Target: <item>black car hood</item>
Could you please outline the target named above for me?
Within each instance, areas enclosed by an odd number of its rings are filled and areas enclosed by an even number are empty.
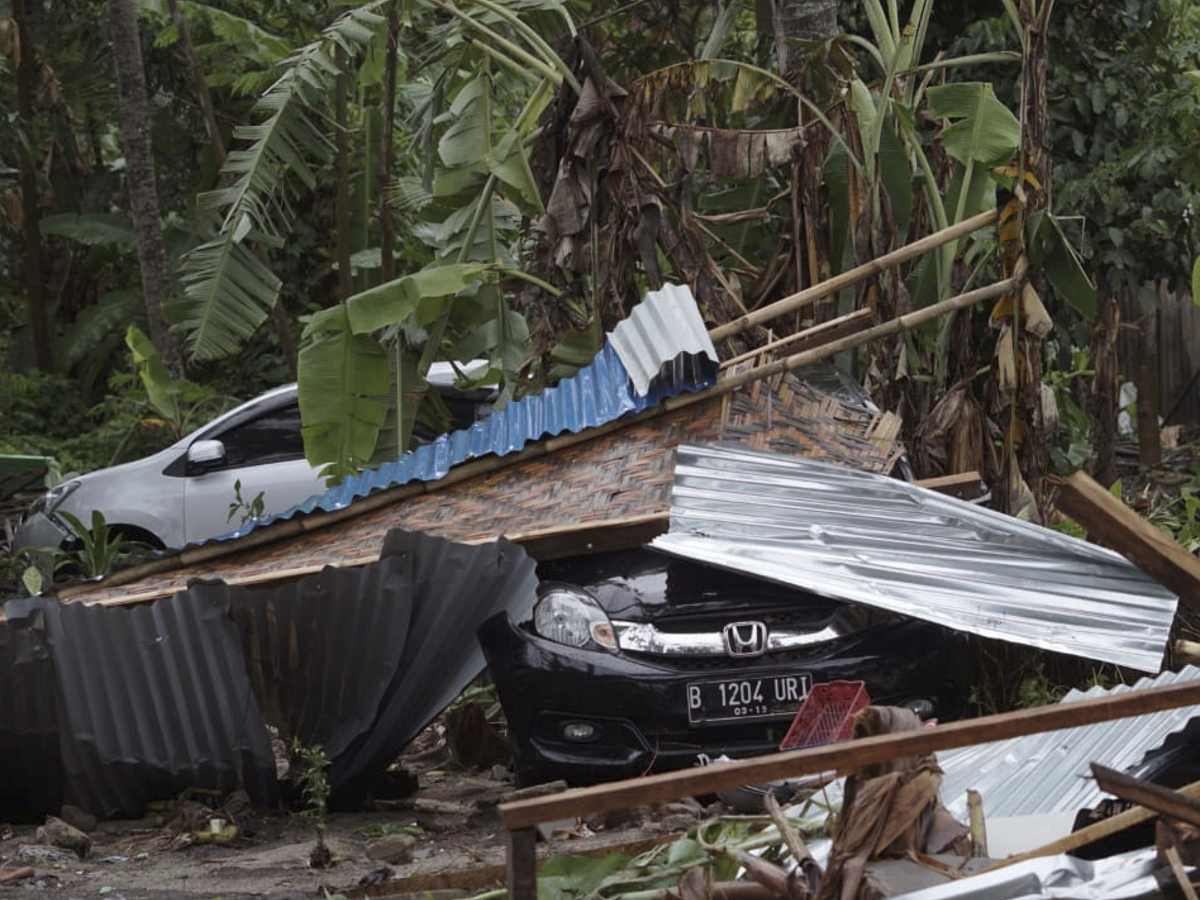
[[[725,613],[787,611],[793,620],[799,614],[817,625],[844,611],[847,605],[793,587],[789,587],[665,554],[648,548],[542,562],[537,572],[542,582],[565,582],[582,588],[594,597],[612,618],[645,621],[718,612]]]

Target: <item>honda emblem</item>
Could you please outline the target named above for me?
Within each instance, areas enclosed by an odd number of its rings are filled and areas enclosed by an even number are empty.
[[[723,629],[723,640],[727,654],[732,657],[750,657],[762,655],[766,651],[767,643],[767,625],[759,620],[727,623]]]

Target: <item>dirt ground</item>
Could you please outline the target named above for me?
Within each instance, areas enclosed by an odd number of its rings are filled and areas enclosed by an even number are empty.
[[[0,884],[0,898],[28,896],[117,900],[280,900],[292,898],[411,896],[434,900],[473,896],[504,885],[505,840],[497,805],[512,796],[514,788],[506,770],[498,766],[484,772],[461,768],[444,753],[425,751],[400,760],[404,770],[417,777],[417,790],[408,797],[367,811],[329,813],[324,836],[332,864],[316,869],[310,860],[317,845],[315,828],[292,813],[248,809],[237,817],[242,829],[228,845],[195,841],[211,814],[206,808],[170,808],[136,821],[103,821],[88,833],[92,843],[85,857],[37,839],[38,825],[0,825],[0,874],[28,867],[27,877]],[[539,858],[560,853],[602,855],[617,848],[641,849],[680,834],[714,813],[686,800],[672,806],[637,810],[600,821],[552,823],[539,844]]]

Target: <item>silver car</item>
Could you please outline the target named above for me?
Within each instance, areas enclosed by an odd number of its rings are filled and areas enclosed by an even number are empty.
[[[67,512],[89,525],[93,509],[101,512],[110,530],[156,548],[177,548],[235,531],[242,523],[237,508],[231,513],[238,482],[243,503],[251,504],[261,491],[264,518],[281,513],[326,490],[325,482],[305,459],[296,384],[290,384],[267,392],[222,415],[157,454],[64,481],[33,502],[15,532],[13,548],[58,548],[75,537],[60,513]],[[459,428],[490,412],[492,390],[457,391],[452,388],[455,371],[441,362],[431,369],[428,380],[442,397]]]

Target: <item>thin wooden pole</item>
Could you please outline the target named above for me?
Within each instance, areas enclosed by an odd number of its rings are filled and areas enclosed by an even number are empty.
[[[891,267],[910,260],[942,245],[958,239],[995,222],[999,213],[993,209],[951,226],[824,281],[710,330],[708,335],[715,342],[741,332],[753,326],[776,318],[857,283],[873,275],[879,274]]]

